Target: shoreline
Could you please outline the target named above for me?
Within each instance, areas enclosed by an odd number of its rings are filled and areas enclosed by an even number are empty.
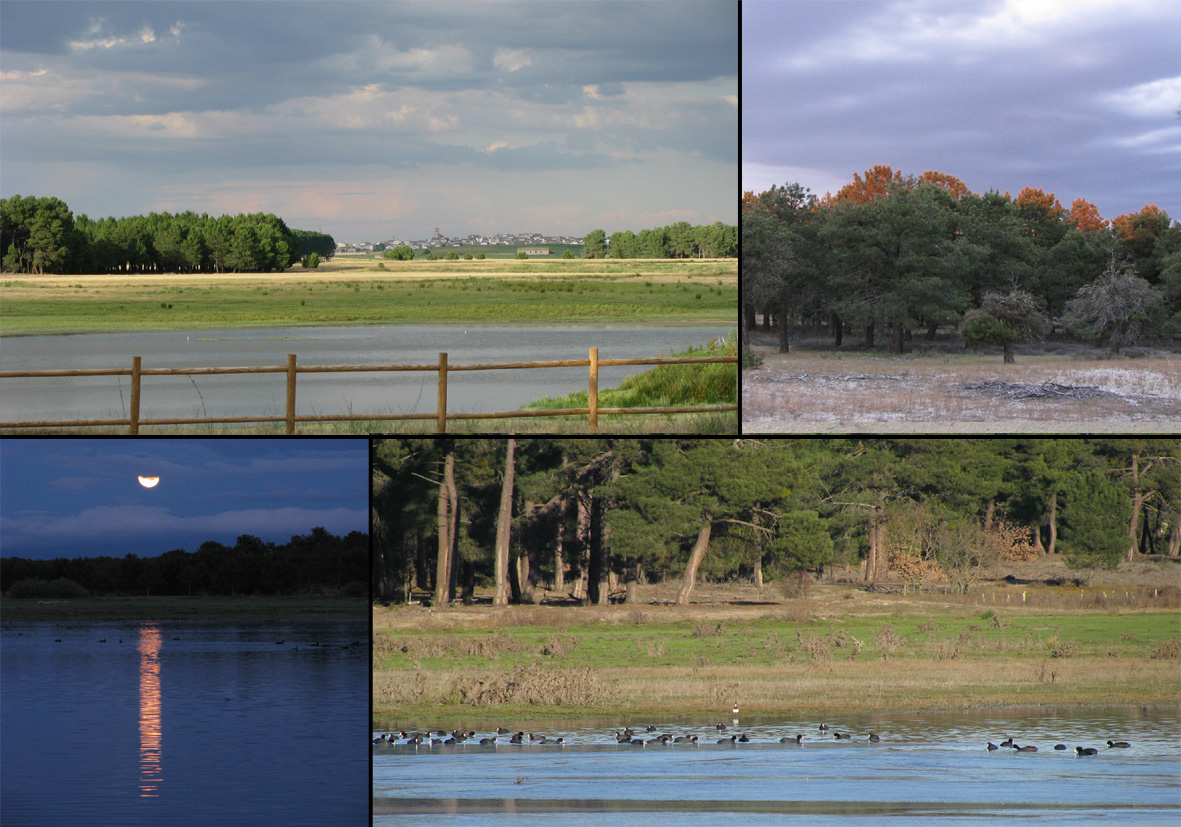
[[[0,603],[0,621],[6,624],[24,622],[149,620],[226,619],[276,619],[317,617],[326,618],[351,618],[364,616],[369,606],[367,598],[318,597],[208,597],[162,596],[158,597],[97,597],[70,599],[4,598]]]
[[[309,329],[326,328],[404,327],[432,325],[463,327],[534,327],[549,326],[565,328],[573,326],[634,326],[657,324],[678,327],[729,325],[736,328],[736,320],[720,316],[715,319],[657,317],[645,319],[612,320],[608,319],[589,321],[582,319],[536,319],[506,323],[476,322],[461,319],[455,320],[418,321],[398,320],[388,322],[370,321],[332,321],[324,323],[299,322],[281,323],[226,324],[215,327],[159,327],[95,328],[22,330],[13,332],[0,332],[0,339],[60,335],[76,335],[197,332],[219,330],[261,330],[281,328]]]

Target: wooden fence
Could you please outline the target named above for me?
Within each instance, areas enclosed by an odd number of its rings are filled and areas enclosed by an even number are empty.
[[[141,356],[133,356],[132,368],[22,371],[0,371],[0,378],[98,376],[130,376],[130,409],[128,418],[77,420],[0,422],[0,427],[13,429],[88,426],[128,426],[130,434],[138,434],[140,426],[159,425],[275,423],[285,422],[287,435],[294,435],[296,423],[317,422],[364,421],[436,420],[437,433],[445,433],[448,420],[473,419],[496,419],[582,415],[588,416],[588,432],[597,432],[599,415],[630,415],[737,411],[738,404],[697,406],[636,408],[600,408],[598,404],[598,370],[600,366],[723,363],[737,363],[738,356],[692,357],[662,357],[631,359],[598,359],[598,348],[591,348],[587,359],[490,364],[448,365],[447,353],[439,353],[438,364],[393,365],[298,366],[296,354],[288,354],[286,365],[272,366],[209,368],[143,368]],[[286,416],[193,417],[187,418],[140,418],[142,378],[146,376],[200,376],[286,372]],[[437,371],[438,402],[436,412],[423,414],[339,415],[295,415],[297,375],[301,373],[383,372],[392,371]],[[491,370],[544,368],[588,366],[588,407],[582,408],[476,413],[447,413],[448,375],[453,372]]]

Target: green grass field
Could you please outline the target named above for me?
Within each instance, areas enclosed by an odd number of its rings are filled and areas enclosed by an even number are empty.
[[[124,330],[183,330],[215,327],[472,322],[520,323],[539,322],[670,322],[733,323],[737,314],[737,260],[618,261],[544,260],[531,261],[387,262],[367,260],[335,261],[316,270],[291,269],[280,274],[261,274],[13,277],[0,282],[0,332],[5,335]]]
[[[747,714],[813,713],[1013,706],[1061,706],[1103,704],[1175,704],[1181,701],[1181,627],[1175,607],[1122,611],[991,610],[973,606],[918,604],[899,597],[883,610],[870,604],[802,601],[759,607],[696,609],[652,605],[585,608],[454,609],[441,616],[410,608],[374,609],[374,718],[428,716],[434,719],[485,714],[570,717],[602,714],[681,715],[721,714],[737,699]]]

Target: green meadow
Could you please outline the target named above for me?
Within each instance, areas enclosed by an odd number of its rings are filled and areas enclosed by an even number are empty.
[[[14,277],[0,282],[0,332],[6,335],[92,331],[182,330],[223,327],[425,323],[494,323],[617,322],[733,323],[737,314],[737,261],[731,260],[621,261],[578,260],[409,262],[358,260],[329,263],[316,270],[291,269],[279,274],[144,275]]]
[[[489,715],[572,716],[615,714],[692,716],[722,714],[739,699],[745,714],[815,713],[1020,706],[1040,707],[1106,704],[1177,704],[1181,699],[1181,629],[1176,608],[1145,599],[1142,609],[1112,611],[997,610],[965,605],[913,604],[900,597],[885,611],[830,602],[814,609],[805,601],[753,607],[712,607],[695,611],[668,606],[464,608],[431,613],[406,607],[374,610],[374,718],[427,716],[437,718]]]

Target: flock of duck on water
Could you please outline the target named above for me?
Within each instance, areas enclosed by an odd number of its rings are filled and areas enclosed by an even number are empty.
[[[1018,752],[1037,752],[1038,748],[1034,746],[1020,746],[1010,738],[998,745],[991,742],[988,743],[986,749],[994,752],[1002,747],[1009,747]],[[1074,751],[1081,756],[1089,756],[1096,755],[1099,750],[1095,748],[1076,746]],[[1131,747],[1130,742],[1107,740],[1108,749],[1115,748],[1127,748]],[[1059,743],[1054,746],[1054,750],[1060,751],[1069,749],[1066,745]]]
[[[563,737],[552,738],[522,731],[514,732],[499,726],[495,734],[478,738],[475,731],[440,731],[384,733],[371,741],[376,746],[452,746],[470,744],[482,746],[495,746],[501,743],[500,736],[509,735],[507,743],[511,745],[539,744],[566,745]],[[627,726],[613,734],[617,744],[643,747],[649,745],[686,744],[702,744],[701,736],[659,734],[649,738],[644,736],[656,732],[656,727],[648,724],[641,735]],[[1011,737],[997,745],[988,741],[986,749],[991,752],[1006,747],[1022,753],[1037,752],[1038,748],[1032,745],[1020,746]],[[716,738],[716,744],[723,745],[752,742],[746,733]],[[786,744],[800,744],[805,740],[802,734],[781,737],[778,742]],[[1076,746],[1075,750],[1078,756],[1091,756],[1099,753],[1097,748]],[[834,740],[854,740],[854,735],[833,730],[831,734]],[[1108,748],[1130,748],[1129,742],[1108,740]],[[869,732],[866,740],[871,743],[878,743],[882,740],[878,734]],[[728,729],[724,723],[718,722],[713,728],[719,733]],[[822,722],[818,727],[821,734],[829,733],[829,727]],[[1053,747],[1061,752],[1069,747],[1060,743]],[[732,714],[739,714],[739,708],[735,704]]]

